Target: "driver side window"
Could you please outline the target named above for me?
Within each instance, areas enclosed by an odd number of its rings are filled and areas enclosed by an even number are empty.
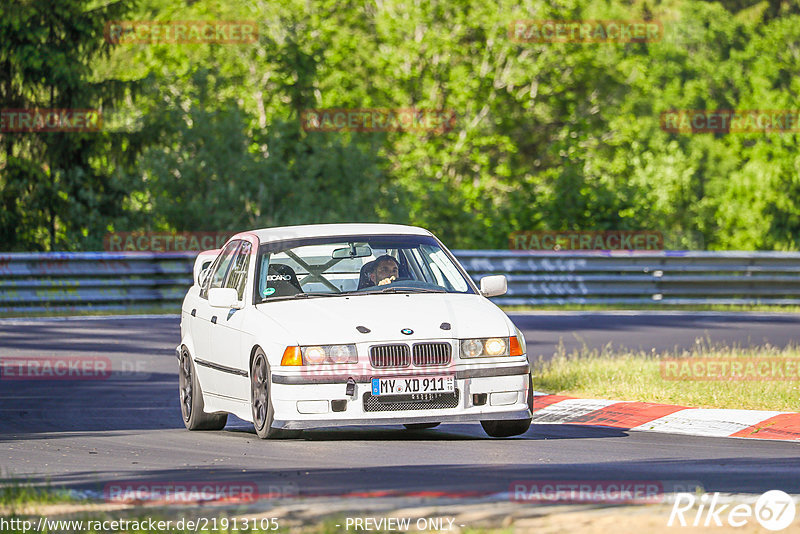
[[[242,301],[247,280],[247,274],[252,247],[251,243],[243,240],[242,245],[237,254],[232,266],[225,285],[226,288],[233,288],[237,290],[238,300]]]

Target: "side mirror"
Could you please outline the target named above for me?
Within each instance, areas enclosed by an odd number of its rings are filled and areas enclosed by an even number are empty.
[[[503,275],[493,275],[491,276],[487,276],[480,279],[480,289],[483,296],[488,297],[500,296],[506,294],[507,290],[507,278]]]
[[[208,298],[210,306],[220,308],[239,308],[238,292],[233,288],[211,288],[208,292]]]

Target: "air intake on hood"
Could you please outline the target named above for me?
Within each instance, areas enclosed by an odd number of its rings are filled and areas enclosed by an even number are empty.
[[[410,365],[410,357],[408,344],[392,344],[390,345],[379,345],[370,347],[370,361],[373,367],[379,368],[388,367],[406,367]]]

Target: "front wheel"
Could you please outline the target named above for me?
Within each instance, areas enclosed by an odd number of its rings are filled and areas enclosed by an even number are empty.
[[[262,439],[275,438],[290,438],[299,436],[302,431],[290,431],[272,428],[272,424],[274,420],[274,410],[271,400],[270,391],[271,387],[271,375],[268,362],[263,350],[258,348],[251,364],[251,401],[254,426],[258,437]]]
[[[187,430],[221,430],[227,422],[227,414],[205,414],[202,393],[192,360],[187,350],[183,347],[179,363],[179,391],[182,417]]]
[[[523,434],[529,430],[532,418],[525,418],[527,419],[512,420],[480,421],[485,432],[491,437],[500,438],[505,437],[509,437]],[[527,403],[530,411],[533,412],[533,389],[531,376],[529,374],[528,387]]]

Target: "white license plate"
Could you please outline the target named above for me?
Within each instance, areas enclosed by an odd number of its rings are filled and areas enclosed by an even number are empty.
[[[432,376],[410,377],[372,378],[372,396],[393,395],[401,395],[421,393],[451,393],[455,392],[455,377],[451,375],[449,376]]]

